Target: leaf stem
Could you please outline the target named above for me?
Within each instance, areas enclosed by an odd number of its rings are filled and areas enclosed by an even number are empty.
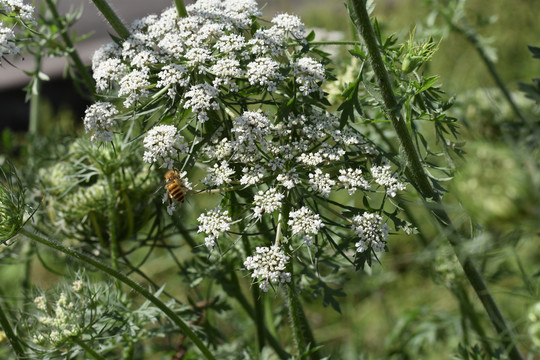
[[[27,237],[37,242],[61,252],[78,260],[85,264],[90,265],[96,268],[110,276],[120,281],[147,299],[162,311],[172,322],[176,324],[185,335],[190,338],[204,355],[208,359],[214,360],[215,358],[209,350],[197,336],[181,318],[164,303],[147,290],[128,277],[92,257],[65,246],[58,242],[43,237],[33,233],[24,228],[20,232]]]

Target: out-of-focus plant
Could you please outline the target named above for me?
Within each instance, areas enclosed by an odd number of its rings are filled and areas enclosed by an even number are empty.
[[[370,21],[364,1],[351,1],[348,9],[363,41],[348,42],[353,60],[349,68],[332,70],[330,57],[318,48],[330,42],[316,42],[297,15],[280,14],[267,21],[255,0],[200,0],[186,8],[180,0],[160,14],[146,16],[125,27],[104,0],[93,1],[118,34],[94,54],[92,63],[93,79],[89,78],[65,36],[69,24],[58,15],[53,2],[46,1],[52,18],[39,29],[28,27],[39,39],[56,39],[56,27],[64,45],[49,50],[70,56],[96,101],[87,110],[84,119],[85,134],[70,142],[38,170],[39,192],[25,198],[22,185],[1,199],[20,200],[16,211],[39,199],[40,210],[25,227],[7,201],[3,231],[9,238],[18,233],[115,279],[114,287],[66,287],[55,296],[41,296],[23,315],[28,344],[20,343],[2,309],[0,320],[18,356],[116,357],[137,358],[134,347],[138,340],[183,332],[172,353],[179,359],[185,356],[213,358],[259,358],[261,354],[272,354],[280,358],[322,358],[325,354],[316,341],[303,306],[304,300],[319,299],[339,312],[347,271],[369,269],[390,249],[389,236],[420,231],[402,195],[422,200],[442,234],[449,240],[466,277],[480,297],[511,358],[520,358],[506,324],[469,255],[459,251],[466,239],[454,226],[443,203],[446,181],[453,176],[455,154],[461,155],[455,118],[446,115],[454,100],[445,98],[435,76],[425,77],[421,73],[439,46],[433,38],[417,39],[414,31],[402,45],[394,36],[384,37],[376,22]],[[241,325],[191,317],[176,291],[164,292],[161,278],[152,272],[156,263],[181,276],[188,285],[191,308],[203,300],[207,311],[219,314],[235,305],[246,314],[238,320],[244,327],[256,327],[244,337],[228,336],[219,329]],[[387,352],[422,353],[449,321],[436,317],[437,327],[416,331],[418,316],[405,319],[389,339],[400,338]],[[278,330],[288,322],[274,320],[268,293],[272,291],[277,310],[288,314],[291,338],[280,339]],[[159,311],[172,322],[162,327],[147,326]],[[149,301],[142,305],[120,293],[132,290]],[[126,274],[141,276],[154,290],[147,290]],[[53,271],[57,265],[40,255],[42,266]],[[34,44],[42,56],[50,42]],[[527,193],[516,192],[509,200],[527,198]],[[444,281],[451,289],[457,281],[447,275]],[[472,327],[481,337],[485,334],[477,322]],[[483,343],[486,353],[495,354],[487,341]],[[144,340],[141,351],[154,351]],[[9,37],[6,44],[16,46],[16,37]],[[226,305],[213,293],[226,295]],[[183,341],[188,337],[197,348]],[[244,293],[249,286],[251,300]]]

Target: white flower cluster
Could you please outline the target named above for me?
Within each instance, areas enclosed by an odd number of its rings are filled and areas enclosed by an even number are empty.
[[[289,212],[289,216],[288,225],[290,226],[291,232],[293,236],[298,234],[303,236],[304,241],[306,245],[311,246],[313,243],[313,236],[318,234],[319,230],[325,225],[320,218],[319,214],[315,214],[308,208],[305,206],[298,210]]]
[[[151,85],[149,79],[150,74],[148,68],[144,68],[141,70],[136,69],[130,72],[121,78],[119,83],[120,87],[118,94],[120,96],[127,96],[123,104],[126,108],[131,106],[139,99],[148,95],[149,93],[147,88]]]
[[[326,173],[323,173],[321,169],[316,169],[314,173],[309,173],[309,185],[311,186],[312,190],[321,193],[324,197],[328,197],[330,193],[332,186],[334,186],[336,182],[330,178],[330,174]]]
[[[371,167],[371,171],[374,181],[381,186],[385,186],[387,195],[393,197],[397,195],[397,190],[405,190],[406,186],[404,183],[400,182],[398,178],[392,173],[389,164],[384,164],[380,166],[375,166]]]
[[[91,135],[90,140],[92,143],[96,141],[112,141],[113,129],[116,124],[116,120],[114,118],[119,112],[113,104],[106,102],[97,102],[88,107],[85,112],[84,125],[86,133],[90,133]]]
[[[223,210],[220,206],[216,208],[209,211],[204,214],[201,214],[198,218],[199,226],[198,231],[209,235],[205,237],[205,244],[208,248],[212,248],[221,233],[229,231],[232,219],[228,215],[228,210]]]
[[[208,174],[205,178],[201,180],[201,184],[202,183],[211,187],[220,186],[227,183],[231,183],[231,176],[235,174],[235,171],[229,167],[228,161],[223,161],[218,166],[217,162],[213,167],[207,169]]]
[[[291,274],[285,271],[289,257],[281,250],[279,246],[274,245],[269,247],[257,247],[255,255],[247,257],[244,263],[245,269],[252,271],[251,278],[259,280],[259,287],[262,291],[267,292],[270,286],[270,283],[278,284],[279,283],[287,283],[291,281]]]
[[[185,97],[190,99],[184,103],[184,108],[191,108],[194,112],[198,114],[198,119],[201,123],[206,121],[208,118],[207,111],[212,110],[218,110],[219,106],[215,99],[218,96],[219,92],[216,88],[208,84],[197,84],[191,86],[190,90],[186,92]]]
[[[385,246],[388,236],[390,228],[385,224],[383,224],[383,218],[377,214],[365,212],[361,215],[357,215],[353,217],[353,222],[352,229],[354,232],[360,239],[355,245],[357,252],[363,252],[371,248],[376,252],[385,252]]]
[[[344,187],[344,188],[348,190],[349,195],[354,194],[358,188],[365,189],[369,189],[370,185],[367,180],[362,177],[362,169],[356,169],[348,168],[346,169],[339,169],[340,175],[338,179]]]
[[[169,169],[174,168],[174,161],[178,156],[178,152],[187,153],[189,149],[182,136],[178,132],[176,127],[172,125],[157,125],[148,132],[143,142],[146,150],[143,157],[144,161],[151,164],[159,161],[163,161],[163,166]]]
[[[262,190],[257,193],[254,197],[254,205],[253,211],[256,218],[261,218],[264,213],[271,213],[276,210],[280,208],[282,204],[281,200],[284,198],[284,194],[279,193],[277,189],[273,187],[263,192]]]
[[[292,65],[292,74],[296,77],[296,81],[299,85],[299,90],[305,95],[309,94],[316,91],[323,91],[317,83],[322,82],[326,79],[324,68],[322,64],[313,59],[308,57],[305,57],[300,59]]]
[[[0,59],[6,55],[16,55],[20,53],[20,49],[16,46],[15,42],[16,36],[14,32],[11,28],[2,26],[0,22]]]
[[[216,99],[221,90],[225,93],[238,91],[240,87],[259,86],[268,91],[275,91],[282,80],[288,77],[295,77],[304,96],[321,89],[319,83],[325,81],[324,68],[317,60],[308,57],[289,62],[283,51],[292,42],[302,45],[306,43],[304,26],[298,17],[282,13],[273,19],[270,27],[261,27],[251,36],[249,31],[254,19],[262,14],[255,0],[202,0],[186,7],[189,16],[179,18],[175,7],[164,10],[160,15],[151,15],[133,22],[130,28],[131,35],[122,43],[108,43],[101,47],[92,57],[92,67],[98,90],[102,91],[114,87],[119,87],[118,96],[125,97],[124,106],[129,107],[163,87],[168,86],[168,95],[173,99],[175,94],[182,92],[188,100],[184,103],[184,107],[193,111],[201,122],[207,121],[208,110],[217,110],[220,106]],[[154,90],[151,82],[156,78],[160,79]]]
[[[0,0],[0,11],[4,13],[10,14],[15,14],[19,16],[21,20],[25,21],[29,21],[35,23],[35,19],[33,14],[34,10],[32,6],[27,4],[24,4],[22,0]]]

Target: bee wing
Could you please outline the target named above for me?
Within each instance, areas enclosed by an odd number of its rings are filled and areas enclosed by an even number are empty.
[[[157,194],[160,190],[164,189],[166,184],[167,184],[167,181],[165,180],[163,180],[159,185],[153,192],[152,194],[153,196]]]

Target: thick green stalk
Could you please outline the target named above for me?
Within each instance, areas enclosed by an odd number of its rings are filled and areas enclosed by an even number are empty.
[[[94,4],[113,28],[121,39],[125,40],[131,35],[128,29],[112,9],[106,0],[91,0]]]
[[[15,333],[4,311],[1,302],[0,304],[0,324],[13,350],[17,356],[17,358],[21,358],[21,359],[25,358],[25,352],[21,343],[19,339]]]
[[[298,294],[294,280],[294,268],[292,262],[288,262],[286,270],[291,274],[292,281],[287,284],[287,297],[289,308],[289,317],[292,333],[297,346],[299,356],[316,347],[316,342],[302,307]],[[280,245],[282,233],[288,233],[288,215],[290,212],[290,200],[288,197],[282,206],[278,219],[278,224],[275,239],[275,245]],[[320,359],[320,351],[315,351],[310,354],[310,359],[315,360]],[[292,255],[286,250],[287,246],[283,246],[288,256]]]
[[[188,16],[185,5],[183,0],[174,0],[175,5],[178,13],[178,16],[181,18],[186,17]]]
[[[59,15],[55,6],[51,0],[46,0],[47,5],[49,8],[53,16],[53,20],[56,26],[61,29],[60,33],[65,44],[69,55],[79,73],[82,77],[86,85],[90,91],[92,97],[95,92],[95,83],[87,68],[83,63],[77,52],[73,43],[67,33],[67,29],[64,29],[59,19]]]
[[[438,195],[434,191],[421,163],[419,156],[414,147],[413,142],[405,122],[399,115],[398,105],[381,55],[378,43],[365,6],[365,2],[361,0],[349,0],[350,7],[354,10],[357,29],[364,40],[383,98],[388,115],[397,134],[408,162],[408,166],[411,172],[411,181],[417,186],[426,206],[436,218],[442,230],[455,251],[467,277],[481,301],[494,327],[500,336],[504,347],[508,350],[511,359],[522,359],[521,355],[513,341],[511,332],[503,316],[488,289],[481,274],[473,264],[470,258],[461,252],[462,237],[452,223],[442,204]],[[435,203],[427,201],[430,197]]]
[[[162,311],[172,322],[176,324],[185,335],[190,338],[204,355],[208,359],[216,359],[209,350],[197,336],[181,318],[164,303],[143,287],[128,277],[92,257],[65,246],[56,241],[52,241],[31,232],[23,228],[21,232],[24,236],[51,248],[61,252],[78,260],[85,264],[93,266],[111,277],[120,281],[147,299]]]

